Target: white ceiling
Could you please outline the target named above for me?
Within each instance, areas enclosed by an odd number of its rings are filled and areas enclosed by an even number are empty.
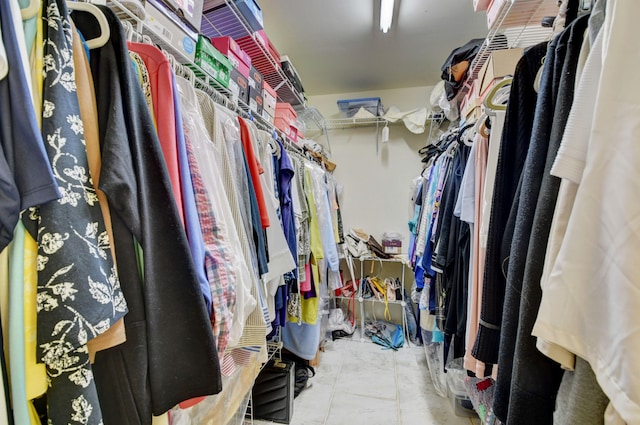
[[[487,33],[486,14],[473,12],[472,0],[396,0],[394,21],[389,33],[383,34],[379,29],[379,0],[263,0],[259,2],[263,12],[265,31],[280,53],[289,56],[300,75],[307,95],[316,95],[434,85],[440,78],[440,68],[451,51],[471,39],[485,37]]]

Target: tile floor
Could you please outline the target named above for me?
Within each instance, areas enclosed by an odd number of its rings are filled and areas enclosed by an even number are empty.
[[[312,386],[306,389],[295,401],[293,419],[289,425],[480,425],[479,419],[462,418],[454,415],[449,399],[443,398],[436,393],[430,379],[423,347],[403,348],[396,352],[385,350],[373,343],[356,340],[341,339],[327,345],[321,357],[316,376],[310,380]],[[255,420],[254,425],[266,425],[272,423]]]

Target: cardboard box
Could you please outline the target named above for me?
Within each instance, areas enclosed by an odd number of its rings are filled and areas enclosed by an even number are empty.
[[[275,120],[274,116],[269,114],[267,110],[263,108],[262,114],[261,115],[263,119],[273,125]]]
[[[235,68],[240,68],[240,62],[244,63],[247,69],[251,68],[251,59],[245,51],[241,49],[237,42],[230,37],[227,36],[223,37],[216,37],[211,39],[213,46],[230,60]],[[248,70],[246,77],[248,78]]]
[[[275,115],[276,119],[280,118],[286,122],[288,126],[296,126],[297,114],[294,109],[289,103],[277,102],[276,105],[276,113]],[[289,129],[285,131],[290,131]]]
[[[262,29],[264,24],[262,11],[256,0],[234,0],[235,7],[240,13],[246,24],[254,31]],[[220,23],[229,22],[231,18],[237,22],[236,12],[228,7],[224,0],[206,0],[204,6],[208,18],[216,26]],[[236,25],[239,27],[242,25]]]
[[[202,19],[203,5],[203,0],[161,0],[173,12],[191,27],[196,32],[200,31]]]
[[[249,75],[249,86],[255,90],[261,95],[262,95],[262,91],[264,79],[262,75],[256,68],[252,67],[251,67]]]
[[[508,75],[513,75],[517,64],[523,53],[523,48],[515,48],[513,49],[494,50],[479,72],[477,81],[479,82],[478,93],[482,99],[495,80],[502,78]]]
[[[275,91],[265,80],[263,83],[263,94],[262,92],[263,100],[263,108],[266,113],[272,117],[271,121],[273,124],[273,118],[275,117],[276,113],[277,95]]]
[[[209,39],[201,35],[199,35],[196,51],[195,62],[201,69],[209,74],[225,88],[229,88],[229,80],[232,67],[231,62],[210,43]]]
[[[252,87],[249,87],[249,105],[250,109],[258,115],[262,117],[263,107],[263,101],[262,90],[258,90]]]
[[[233,94],[234,98],[236,98],[247,104],[248,104],[249,88],[248,83],[248,79],[243,75],[236,69],[232,67],[230,74],[229,87],[229,91]]]
[[[460,105],[460,117],[465,119],[469,122],[473,121],[479,117],[481,112],[482,99],[479,94],[479,80],[475,79],[469,91],[463,99]]]
[[[497,22],[497,18],[501,15],[502,9],[508,1],[506,0],[491,0],[487,8],[487,23],[488,29],[493,29],[493,27]]]
[[[194,62],[195,60],[197,33],[191,29],[187,24],[183,22],[162,4],[156,1],[147,0],[145,3],[145,11],[146,13],[145,22],[150,29],[154,32],[165,42],[171,46],[189,60]]]
[[[281,63],[282,69],[290,82],[298,93],[303,93],[304,91],[299,75],[288,56],[284,55],[285,56],[281,56]]]
[[[473,0],[473,5],[474,11],[478,12],[481,11],[485,11],[487,10],[489,6],[491,1],[489,0]]]
[[[291,126],[289,120],[287,120],[281,117],[275,117],[274,124],[275,127],[283,132],[287,137],[291,137]]]

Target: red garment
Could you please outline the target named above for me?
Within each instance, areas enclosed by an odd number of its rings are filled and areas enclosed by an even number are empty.
[[[183,207],[177,148],[177,141],[176,124],[173,94],[173,72],[170,62],[160,50],[154,46],[147,44],[128,42],[129,49],[139,55],[145,63],[149,76],[158,136],[170,179],[173,193],[180,217],[184,227],[185,221]]]
[[[269,227],[270,221],[266,207],[266,203],[262,186],[260,176],[264,171],[261,166],[255,154],[252,143],[249,128],[247,124],[243,118],[237,117],[240,125],[241,139],[243,148],[250,172],[252,181],[255,191],[263,229]]]

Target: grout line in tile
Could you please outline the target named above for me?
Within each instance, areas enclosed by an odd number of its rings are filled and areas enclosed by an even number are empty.
[[[346,345],[342,349],[340,364],[339,370],[333,383],[331,396],[329,402],[329,406],[326,413],[323,424],[325,425],[329,425],[328,422],[334,397],[335,397],[337,383],[342,371],[345,359],[346,351]]]
[[[399,425],[402,425],[402,418],[400,404],[400,397],[398,377],[397,354],[394,350],[393,355],[394,375],[395,381],[396,403],[398,422]]]

